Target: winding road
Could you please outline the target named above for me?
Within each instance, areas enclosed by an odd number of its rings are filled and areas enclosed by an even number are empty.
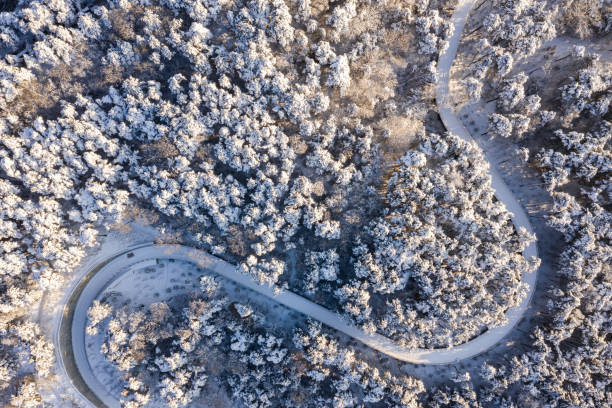
[[[349,323],[339,315],[287,290],[276,294],[271,287],[258,285],[252,278],[238,272],[233,265],[194,248],[177,245],[158,246],[151,243],[145,243],[121,250],[96,263],[91,262],[83,268],[82,278],[75,286],[66,301],[64,312],[58,325],[55,338],[60,365],[82,397],[97,407],[120,407],[119,401],[100,384],[90,366],[85,351],[85,326],[87,322],[87,310],[95,298],[115,279],[136,263],[158,259],[175,259],[191,262],[255,291],[343,333],[387,355],[405,362],[425,364],[448,364],[485,352],[505,337],[521,319],[529,304],[535,288],[536,273],[523,274],[523,280],[528,286],[528,294],[519,306],[507,311],[508,323],[501,327],[490,329],[483,334],[464,344],[446,349],[407,349],[399,346],[386,337],[376,334],[367,334]],[[449,85],[450,71],[467,17],[475,0],[460,0],[452,18],[454,29],[448,48],[439,58],[436,94],[440,116],[448,131],[468,141],[473,141],[469,133],[454,113],[449,100]],[[532,229],[525,212],[495,169],[491,167],[490,172],[495,195],[513,215],[512,220],[516,228],[523,227],[531,233]],[[523,253],[526,258],[537,256],[537,245],[533,242]]]
[[[461,36],[471,8],[476,0],[460,0],[453,14],[452,19],[454,30],[449,42],[449,46],[440,56],[438,60],[438,72],[436,90],[436,100],[440,116],[448,132],[456,135],[469,142],[474,142],[473,138],[453,110],[449,90],[450,72],[458,47]],[[464,359],[488,350],[510,333],[520,320],[529,306],[535,290],[537,271],[532,273],[523,273],[522,281],[528,285],[527,295],[517,307],[509,309],[506,315],[508,321],[506,325],[490,329],[485,333],[471,341],[455,347],[448,352],[462,348],[460,359]],[[489,171],[492,181],[491,185],[495,192],[495,197],[502,202],[510,213],[512,221],[516,229],[524,227],[528,233],[533,234],[533,229],[525,211],[494,167],[490,164]],[[537,242],[532,242],[523,252],[523,256],[527,259],[538,256]],[[430,363],[452,362],[445,357],[453,357],[448,354],[441,358],[436,358]],[[487,150],[483,152],[489,163],[495,163],[489,157]]]

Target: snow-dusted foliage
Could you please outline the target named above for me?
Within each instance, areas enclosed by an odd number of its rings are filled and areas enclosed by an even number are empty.
[[[563,105],[564,113],[569,116],[575,116],[584,111],[594,117],[603,117],[608,113],[609,107],[612,101],[612,75],[607,67],[598,64],[599,57],[589,58],[589,63],[587,67],[579,71],[575,77],[570,78],[570,83],[561,87],[561,100]]]
[[[337,57],[333,58],[330,62],[330,72],[329,77],[327,81],[327,85],[339,88],[342,93],[350,86],[350,69],[347,57],[344,55]]]
[[[178,298],[168,303],[152,303],[144,311],[131,307],[112,308],[109,304],[95,304],[90,311],[90,325],[104,336],[101,351],[122,374],[122,406],[133,408],[144,406],[153,401],[162,401],[165,406],[176,408],[195,405],[209,377],[214,374],[217,382],[228,389],[235,404],[258,407],[291,406],[295,404],[305,407],[334,407],[355,404],[393,403],[408,407],[416,406],[417,395],[425,389],[419,380],[405,376],[397,377],[386,371],[380,371],[371,366],[352,350],[342,348],[332,336],[322,333],[320,325],[310,324],[307,329],[296,329],[292,341],[276,335],[263,316],[248,305],[232,303],[222,296],[217,283],[210,276],[203,276],[202,293],[196,295],[182,308]],[[101,308],[112,310],[104,319],[99,319]]]
[[[57,380],[48,317],[73,277],[72,270],[107,231],[132,211],[148,210],[187,241],[233,263],[260,283],[294,291],[343,314],[369,332],[377,331],[405,346],[430,348],[457,345],[505,322],[505,312],[522,300],[521,276],[538,267],[538,259],[525,260],[520,253],[534,237],[514,229],[505,207],[494,198],[484,159],[477,148],[451,135],[440,137],[431,92],[437,78],[436,59],[453,32],[449,17],[456,2],[437,0],[400,1],[230,0],[11,0],[0,4],[0,405],[10,407],[68,406],[64,392],[48,385]],[[101,351],[122,375],[122,404],[128,408],[151,405],[177,407],[197,406],[212,387],[227,393],[233,406],[276,407],[561,406],[609,406],[610,238],[610,67],[577,46],[570,52],[577,65],[563,83],[547,88],[530,77],[522,62],[563,29],[583,37],[608,34],[612,23],[608,1],[490,0],[479,4],[487,17],[469,30],[479,54],[466,63],[464,81],[470,97],[497,100],[489,133],[524,140],[535,135],[549,138],[535,161],[554,200],[551,224],[562,233],[567,245],[557,260],[562,283],[549,297],[548,320],[532,333],[535,341],[526,351],[517,346],[507,361],[471,362],[470,372],[458,372],[426,391],[422,381],[400,374],[414,369],[369,353],[367,360],[350,344],[295,315],[273,325],[248,298],[228,299],[211,277],[201,279],[201,293],[142,306],[94,301],[88,314],[87,340],[104,340]],[[550,89],[561,107],[548,111]],[[521,144],[520,155],[526,163],[530,152]],[[288,329],[293,318],[302,329]]]
[[[498,107],[504,111],[508,112],[517,107],[523,100],[525,96],[524,86],[528,79],[527,75],[520,73],[518,75],[504,80],[499,90],[499,94]]]
[[[610,371],[604,365],[608,357],[610,310],[610,266],[612,262],[612,237],[610,233],[612,218],[609,208],[612,197],[611,173],[612,153],[612,127],[608,121],[584,108],[610,91],[601,82],[605,75],[597,74],[597,59],[587,58],[588,68],[581,69],[579,75],[558,90],[562,104],[559,115],[567,115],[560,129],[558,123],[549,124],[550,137],[546,148],[541,150],[535,157],[542,171],[542,178],[553,199],[553,206],[548,223],[563,235],[565,246],[558,258],[558,271],[562,282],[549,293],[548,309],[549,318],[533,333],[533,349],[522,355],[514,357],[509,367],[489,367],[486,379],[493,387],[486,395],[487,400],[497,404],[510,387],[517,384],[533,402],[540,405],[597,407],[608,404],[609,393],[605,385],[610,382]],[[593,85],[598,91],[592,93]]]
[[[374,327],[403,344],[413,347],[445,346],[465,342],[488,326],[492,327],[505,323],[505,310],[518,304],[524,295],[521,274],[532,272],[538,263],[528,264],[521,252],[533,238],[521,231],[515,231],[505,207],[495,200],[485,161],[477,148],[452,135],[445,138],[432,134],[420,142],[419,150],[409,151],[401,158],[386,184],[385,198],[389,205],[382,216],[372,221],[353,249],[354,280],[347,282],[337,291],[347,315],[363,325]],[[386,308],[372,308],[369,304],[378,298],[386,303]]]
[[[34,379],[47,376],[53,355],[35,321],[43,315],[34,313],[45,292],[63,291],[73,269],[110,226],[120,221],[125,210],[143,208],[156,211],[165,223],[191,226],[185,231],[200,246],[233,261],[263,284],[288,284],[287,261],[295,251],[301,268],[296,277],[317,292],[333,293],[346,252],[348,230],[367,222],[382,157],[377,143],[383,130],[378,121],[407,110],[406,96],[395,92],[369,60],[385,41],[400,41],[416,32],[416,15],[428,20],[419,24],[419,35],[435,34],[438,49],[449,29],[436,5],[420,4],[414,17],[409,7],[346,1],[325,5],[323,10],[308,1],[172,1],[125,0],[117,1],[9,1],[0,12],[0,210],[3,234],[0,274],[2,357],[2,404],[35,405],[42,401]],[[164,374],[165,391],[157,393],[170,404],[186,404],[204,383],[189,373]],[[99,324],[124,319],[99,303],[91,311],[88,333],[94,335]],[[364,114],[357,105],[364,85],[354,81],[364,75],[380,82],[364,106],[372,105]],[[126,387],[126,399],[131,405],[143,403],[150,391],[136,379]],[[431,77],[436,65],[428,58],[409,67],[418,81]],[[132,327],[137,338],[147,324],[141,322]],[[357,213],[350,223],[342,213],[349,208]],[[404,70],[397,69],[390,78],[397,82]],[[411,103],[425,91],[411,90]],[[121,357],[109,348],[109,358],[117,362]],[[34,336],[23,335],[21,327],[29,327]],[[141,361],[129,370],[145,369]],[[379,102],[389,107],[379,113]],[[345,100],[351,99],[348,115]]]
[[[482,22],[482,26],[487,33],[487,37],[493,46],[500,46],[516,55],[527,56],[536,52],[542,42],[555,38],[556,32],[553,20],[555,13],[554,6],[550,7],[545,0],[493,0],[493,9]]]
[[[605,364],[609,359],[609,327],[612,320],[610,296],[610,267],[612,263],[611,204],[612,127],[609,122],[610,86],[610,65],[590,47],[574,46],[552,61],[552,73],[543,65],[543,71],[531,69],[526,76],[489,77],[496,88],[497,112],[491,116],[489,132],[506,137],[524,135],[520,144],[524,162],[531,156],[547,191],[540,191],[541,197],[552,197],[550,206],[543,214],[549,225],[558,231],[560,249],[551,256],[551,275],[547,290],[541,294],[546,301],[521,350],[510,351],[501,359],[493,360],[481,366],[480,374],[485,384],[474,395],[478,403],[466,398],[470,406],[566,406],[595,407],[609,405],[609,384],[612,378]],[[604,2],[565,1],[560,3],[563,28],[583,38],[603,33],[603,19],[596,17],[607,7]],[[438,393],[445,396],[440,406],[447,406],[457,388]],[[527,132],[517,132],[516,125],[522,126]],[[594,17],[590,23],[586,16]]]
[[[21,376],[35,368],[41,378],[47,374],[53,357],[51,345],[42,348],[40,334],[29,310],[38,310],[43,292],[60,289],[65,279],[85,254],[85,249],[96,244],[98,231],[118,220],[128,200],[128,192],[122,188],[125,179],[122,165],[127,159],[119,141],[112,138],[112,134],[101,131],[100,126],[108,117],[92,99],[82,97],[72,104],[64,103],[60,119],[48,121],[38,117],[31,126],[24,127],[14,115],[0,119],[0,166],[3,178],[0,182],[0,209],[3,237],[0,262],[2,318],[0,332],[8,347],[15,347],[11,353],[22,353],[22,358],[6,365],[16,368],[15,375],[7,384],[15,380],[30,385],[27,374],[21,381],[17,373]],[[36,336],[15,337],[14,330],[27,325]]]
[[[480,99],[482,95],[483,85],[482,81],[478,80],[479,79],[469,77],[465,79],[462,83],[466,88],[468,96],[471,101],[476,101]]]
[[[305,286],[307,291],[312,293],[319,287],[321,281],[336,281],[338,277],[339,267],[338,265],[339,257],[335,249],[331,249],[326,251],[310,251],[306,252],[304,262],[307,268],[307,272],[305,276]]]
[[[590,202],[606,205],[612,203],[612,152],[610,147],[612,143],[612,125],[606,121],[601,121],[599,125],[593,127],[591,131],[584,133],[573,131],[556,130],[555,135],[561,144],[562,149],[546,149],[538,154],[539,163],[544,169],[543,178],[549,190],[553,191],[570,183],[578,183],[581,195],[587,197]]]
[[[525,85],[528,80],[527,75],[522,72],[512,77],[503,79],[499,87],[498,92],[497,104],[498,112],[494,113],[489,116],[489,127],[488,131],[491,136],[498,136],[506,138],[511,137],[518,139],[524,138],[527,133],[535,131],[545,125],[556,117],[556,113],[552,111],[541,110],[541,98],[536,93],[527,96],[525,93]]]
[[[493,135],[502,137],[507,138],[511,136],[513,129],[513,125],[511,121],[505,115],[495,113],[489,116],[489,127],[488,131]]]
[[[101,351],[106,357],[123,375],[124,389],[122,393],[122,405],[129,408],[143,406],[151,401],[158,400],[163,401],[165,405],[174,408],[188,406],[200,393],[207,380],[206,367],[210,362],[204,350],[211,344],[219,344],[223,339],[223,335],[213,322],[218,321],[217,315],[227,303],[222,297],[210,298],[217,293],[212,289],[202,296],[192,299],[185,310],[173,310],[165,303],[153,303],[143,311],[127,307],[116,309],[107,304],[94,304],[89,311],[89,335],[95,335],[100,330],[105,339]],[[104,319],[99,318],[101,309],[104,309]]]
[[[535,54],[544,42],[551,40],[558,34],[555,25],[555,18],[557,14],[557,4],[544,0],[492,0],[487,2],[489,7],[484,14],[482,8],[478,14],[482,17],[473,22],[474,29],[470,28],[470,34],[474,34],[469,40],[470,46],[475,52],[466,68],[466,72],[462,80],[471,99],[478,99],[487,80],[499,81],[511,73],[516,64]],[[521,93],[524,83],[521,76],[527,77],[522,73],[506,80],[499,91],[499,103],[506,112],[513,108],[513,104],[522,98]],[[520,131],[514,133],[520,137]]]
[[[523,388],[531,394],[536,401],[553,405],[574,404],[580,406],[596,407],[606,405],[610,397],[605,384],[609,383],[610,373],[605,364],[609,357],[609,323],[612,319],[610,295],[610,266],[612,262],[612,238],[610,234],[612,214],[596,203],[591,204],[588,208],[577,203],[573,197],[563,193],[556,193],[551,225],[563,232],[567,246],[560,256],[560,273],[568,284],[555,289],[549,302],[552,318],[549,324],[534,333],[534,350],[513,361],[510,382],[518,380]]]
[[[596,1],[588,0],[562,0],[560,3],[561,21],[563,28],[571,34],[581,39],[586,39],[593,36],[604,36],[612,31],[612,5],[609,1],[603,0]]]
[[[416,30],[420,38],[419,45],[419,53],[427,55],[436,55],[446,49],[448,45],[447,39],[452,35],[452,25],[440,15],[438,10],[429,10],[428,13],[420,16],[415,20]]]
[[[548,296],[548,319],[532,333],[532,348],[523,354],[513,357],[508,365],[483,365],[483,376],[486,382],[481,399],[495,405],[503,404],[516,389],[525,395],[524,400],[536,405],[598,407],[607,405],[609,400],[607,385],[610,381],[610,371],[606,365],[609,358],[609,323],[612,319],[610,293],[610,266],[612,262],[612,238],[610,232],[612,214],[597,202],[597,195],[586,195],[578,200],[567,192],[553,192],[554,204],[550,220],[550,225],[562,232],[566,245],[559,257],[559,273],[564,284],[555,287]],[[585,187],[593,182],[568,171],[571,182]],[[551,188],[557,188],[558,184],[550,183]],[[609,144],[606,153],[610,154]]]
[[[333,398],[319,398],[308,402],[304,406],[311,407],[322,406],[347,407],[362,403],[386,406],[418,407],[417,395],[425,390],[423,383],[419,380],[401,375],[396,377],[387,371],[379,370],[360,359],[356,352],[341,347],[337,340],[323,331],[321,325],[310,322],[307,328],[296,330],[293,338],[293,342],[298,351],[295,355],[295,363],[308,369],[305,375],[316,388],[329,389],[333,390]]]

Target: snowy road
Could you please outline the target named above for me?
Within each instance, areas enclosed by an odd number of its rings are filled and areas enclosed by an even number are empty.
[[[436,100],[440,116],[447,130],[467,141],[474,142],[473,138],[453,110],[449,93],[450,72],[457,50],[463,29],[474,0],[460,0],[453,14],[452,21],[454,29],[453,34],[449,40],[449,46],[445,52],[441,54],[438,60],[438,74],[436,88]],[[453,349],[462,348],[461,359],[486,351],[492,347],[514,329],[527,309],[535,290],[537,272],[523,274],[522,281],[528,285],[527,295],[518,306],[509,310],[506,314],[508,323],[503,326],[490,329],[484,334],[471,341]],[[495,192],[495,197],[506,206],[507,210],[512,214],[512,221],[516,228],[523,227],[533,235],[533,229],[525,211],[491,163],[488,153],[484,151],[485,156],[490,164],[489,172],[492,179],[492,187]],[[533,242],[523,252],[524,258],[538,257],[537,243]]]
[[[119,401],[102,386],[91,369],[85,351],[85,329],[88,307],[105,287],[134,263],[149,259],[169,258],[192,262],[251,289],[284,305],[344,333],[381,352],[402,361],[425,364],[446,364],[474,356],[491,348],[509,333],[519,321],[529,305],[535,287],[536,273],[524,274],[522,279],[529,287],[527,296],[518,307],[511,309],[507,312],[508,324],[492,329],[468,342],[448,349],[427,350],[423,349],[410,350],[400,347],[384,336],[367,334],[344,320],[341,316],[291,292],[285,291],[277,294],[269,287],[259,285],[249,277],[236,271],[234,266],[199,250],[183,246],[142,245],[127,248],[96,264],[90,263],[84,277],[68,299],[56,339],[59,350],[60,364],[80,393],[95,406],[119,407]],[[471,136],[453,112],[449,100],[449,83],[450,69],[456,53],[461,33],[474,0],[460,0],[452,18],[454,32],[449,41],[449,48],[439,57],[436,93],[440,115],[447,129],[466,140],[472,140]],[[523,227],[532,232],[527,215],[494,168],[490,168],[492,184],[498,198],[513,215],[512,220],[516,227]],[[538,256],[535,242],[523,251],[526,257]]]
[[[443,350],[407,350],[397,345],[387,338],[377,334],[369,335],[347,322],[339,315],[294,293],[287,291],[277,293],[270,287],[257,284],[252,278],[237,271],[235,266],[200,250],[180,245],[155,245],[151,243],[126,249],[88,271],[83,283],[74,291],[64,316],[73,317],[66,325],[62,321],[60,336],[70,341],[60,343],[62,360],[67,373],[81,394],[95,406],[99,407],[120,408],[119,402],[98,379],[89,362],[86,351],[85,328],[87,324],[87,310],[96,298],[114,281],[135,265],[140,266],[145,262],[153,262],[157,259],[171,259],[189,262],[237,283],[346,334],[383,353],[403,361],[434,364],[451,362],[477,354],[496,342],[497,338],[492,339],[493,343],[489,344],[487,334],[495,330],[490,331],[461,346]]]

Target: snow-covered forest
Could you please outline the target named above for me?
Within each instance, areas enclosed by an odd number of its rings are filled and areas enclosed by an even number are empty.
[[[612,53],[612,4],[600,0],[0,0],[0,405],[10,407],[103,406],[89,398],[70,373],[79,371],[64,362],[72,341],[57,334],[57,326],[72,318],[68,301],[95,272],[84,267],[105,256],[104,245],[123,236],[136,238],[124,247],[149,239],[130,231],[150,231],[157,243],[175,243],[197,248],[228,262],[260,284],[295,293],[335,313],[365,333],[381,335],[408,350],[452,350],[498,328],[513,326],[512,334],[469,360],[428,367],[396,360],[326,326],[247,291],[237,292],[212,273],[202,274],[197,290],[183,291],[174,280],[155,283],[168,297],[148,304],[129,303],[130,293],[113,293],[122,303],[96,299],[87,312],[86,344],[101,343],[97,355],[116,372],[121,407],[524,407],[604,407],[612,401],[610,357],[612,273]],[[462,140],[441,122],[435,88],[440,81],[449,81],[454,108],[475,141]],[[499,170],[517,201],[526,208],[535,233],[519,225],[492,184],[491,172]],[[438,75],[437,58],[459,45],[450,78]],[[464,30],[456,32],[454,13],[466,5],[472,7]],[[506,317],[525,302],[530,305],[521,320]],[[539,245],[541,258],[523,256],[529,245]],[[524,278],[536,274],[538,284],[530,289]]]

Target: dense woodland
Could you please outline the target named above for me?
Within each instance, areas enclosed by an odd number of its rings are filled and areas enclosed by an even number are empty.
[[[547,294],[548,308],[542,312],[546,316],[531,334],[533,341],[532,349],[521,355],[512,356],[511,364],[492,363],[484,366],[482,374],[489,385],[485,401],[506,406],[521,394],[523,404],[537,405],[544,403],[554,406],[605,406],[610,402],[610,300],[612,253],[612,183],[612,126],[609,106],[612,99],[611,62],[577,41],[587,39],[604,44],[612,28],[612,7],[606,2],[564,1],[558,2],[559,14],[551,13],[544,2],[491,2],[491,24],[475,25],[482,37],[469,39],[487,45],[466,71],[465,85],[473,98],[492,99],[496,100],[496,111],[490,117],[489,137],[511,138],[524,154],[527,164],[536,168],[550,196],[549,224],[563,235],[565,246],[557,256],[556,271],[559,275],[558,285]],[[529,65],[530,58],[538,50],[547,53],[557,36],[577,40],[563,55],[553,58],[545,55],[544,60],[536,69]],[[524,47],[524,37],[539,42],[532,47]],[[503,27],[512,27],[512,35]]]
[[[505,206],[495,198],[485,158],[478,146],[446,133],[436,113],[433,92],[438,54],[448,46],[454,1],[188,0],[19,0],[0,3],[0,405],[11,407],[62,406],[69,397],[56,365],[53,342],[40,323],[45,299],[56,299],[70,286],[74,268],[103,240],[107,230],[131,222],[138,211],[156,214],[159,229],[177,232],[177,238],[231,262],[261,283],[293,291],[341,314],[367,332],[378,332],[409,348],[442,348],[461,344],[506,321],[505,313],[526,296],[521,276],[538,270],[540,259],[524,259],[521,251],[537,238],[514,228]],[[488,131],[489,137],[511,139],[539,173],[551,203],[546,221],[565,237],[555,268],[559,280],[539,321],[528,333],[530,346],[482,364],[476,373],[458,372],[429,386],[417,377],[394,371],[317,323],[298,319],[291,331],[283,329],[246,302],[235,303],[219,294],[219,282],[204,275],[199,293],[184,301],[158,302],[141,309],[96,302],[90,310],[87,336],[104,336],[101,352],[122,373],[122,406],[134,408],[158,401],[170,407],[194,406],[211,377],[226,390],[236,406],[261,407],[418,407],[604,406],[612,399],[610,353],[612,236],[611,65],[585,46],[576,45],[560,63],[569,74],[561,80],[522,68],[522,64],[559,36],[582,41],[609,39],[612,17],[609,1],[485,0],[474,5],[486,18],[467,30],[462,41],[477,50],[459,81],[471,101],[496,100]]]

